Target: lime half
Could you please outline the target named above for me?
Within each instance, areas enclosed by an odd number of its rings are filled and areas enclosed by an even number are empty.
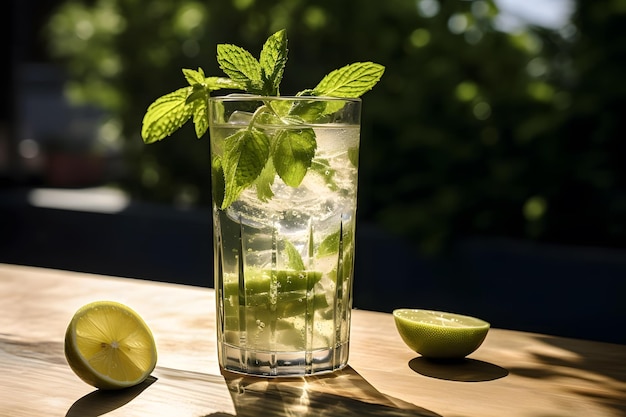
[[[72,370],[86,383],[101,389],[119,389],[134,386],[144,381],[155,368],[157,357],[156,346],[152,333],[141,317],[134,311],[125,305],[111,301],[98,301],[83,306],[76,312],[68,326],[65,337],[65,356]]]
[[[428,310],[410,309],[395,309],[393,313],[395,324],[401,337],[408,347],[427,358],[462,358],[474,352],[483,342],[490,327],[489,323],[478,318],[452,313]]]

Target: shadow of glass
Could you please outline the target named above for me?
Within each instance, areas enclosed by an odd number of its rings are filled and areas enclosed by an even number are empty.
[[[402,400],[382,394],[350,367],[328,375],[296,378],[259,378],[222,371],[236,410],[236,415],[242,417],[250,417],[262,415],[300,417],[309,416],[388,416],[441,417],[440,415]]]
[[[78,399],[69,409],[66,414],[66,417],[91,417],[100,416],[119,408],[130,402],[158,379],[150,375],[146,380],[136,386],[118,390],[102,390],[98,389]]]
[[[457,360],[435,360],[422,357],[417,357],[409,361],[409,367],[414,371],[422,375],[433,378],[463,382],[479,382],[495,380],[507,376],[509,372],[506,369],[494,364],[478,360],[465,358]]]

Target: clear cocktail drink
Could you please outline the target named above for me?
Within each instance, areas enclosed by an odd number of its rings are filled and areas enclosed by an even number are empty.
[[[273,376],[311,374],[339,369],[347,364],[352,294],[359,138],[360,99],[351,99],[230,97],[210,98],[210,132],[213,167],[213,200],[215,279],[218,319],[218,354],[221,366],[230,371]]]

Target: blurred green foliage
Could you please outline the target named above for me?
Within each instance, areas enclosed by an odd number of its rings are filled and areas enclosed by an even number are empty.
[[[180,69],[203,67],[208,75],[221,75],[215,60],[216,43],[234,43],[257,53],[268,35],[283,27],[288,29],[290,52],[281,92],[284,96],[315,85],[328,71],[354,61],[372,60],[388,67],[381,83],[364,97],[359,199],[360,218],[405,236],[426,252],[438,252],[456,237],[466,235],[497,235],[566,243],[620,246],[625,238],[626,201],[624,128],[626,85],[623,80],[626,45],[626,0],[578,1],[572,23],[558,32],[533,27],[507,34],[494,25],[498,10],[492,1],[389,0],[376,2],[323,0],[178,0],[68,0],[54,13],[46,29],[51,54],[64,64],[71,76],[66,91],[75,102],[98,104],[113,117],[105,126],[116,126],[123,137],[128,170],[122,185],[139,199],[209,205],[209,140],[196,140],[190,127],[157,144],[144,146],[139,135],[143,114],[153,99],[186,84]]]

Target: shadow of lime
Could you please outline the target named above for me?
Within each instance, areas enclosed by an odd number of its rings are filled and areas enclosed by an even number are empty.
[[[145,381],[135,386],[118,390],[104,390],[98,389],[78,399],[69,409],[66,414],[66,417],[94,417],[106,414],[125,405],[134,399],[157,380],[157,378],[150,376]]]
[[[423,357],[418,357],[409,361],[409,367],[415,372],[428,377],[445,380],[464,382],[480,382],[496,380],[505,377],[509,374],[508,370],[497,365],[482,361],[468,358],[452,360],[442,360],[430,359]]]

